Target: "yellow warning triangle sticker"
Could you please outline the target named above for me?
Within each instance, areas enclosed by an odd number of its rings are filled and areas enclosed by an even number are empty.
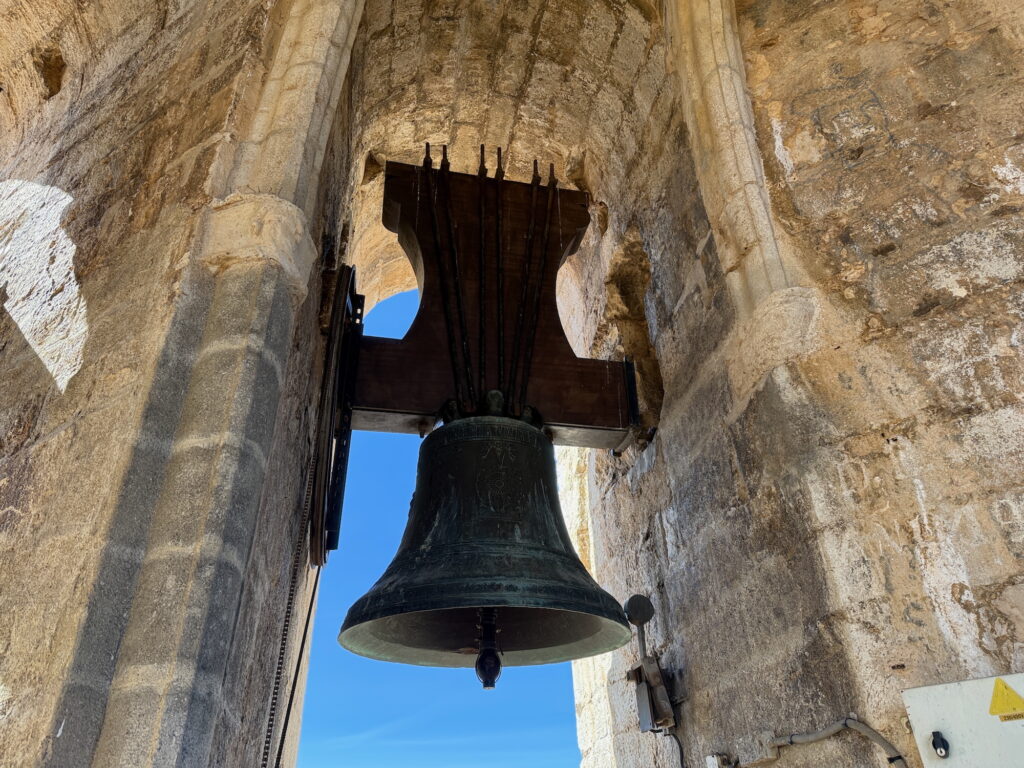
[[[1000,678],[996,678],[989,710],[990,715],[999,716],[1001,721],[1018,720],[1024,719],[1024,698]]]

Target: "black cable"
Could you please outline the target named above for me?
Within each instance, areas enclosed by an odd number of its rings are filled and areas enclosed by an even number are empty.
[[[680,768],[686,768],[683,743],[677,733],[675,728],[667,729],[667,732],[673,739],[677,745],[679,753]]]
[[[504,172],[502,164],[502,148],[497,147],[497,167],[495,173],[496,187],[496,239],[495,243],[496,265],[496,279],[498,326],[497,348],[498,358],[498,383],[497,388],[504,393],[505,359],[504,351],[505,347],[504,280],[502,251],[503,245],[503,184]]]
[[[268,720],[260,764],[261,768],[267,768],[272,743],[285,660],[296,593],[296,589],[309,522],[312,501],[315,460],[311,457],[308,465],[303,504],[303,509],[296,543],[294,549],[285,611],[268,712]]]
[[[445,207],[448,236],[448,248],[453,274],[453,290],[455,301],[457,327],[463,362],[463,372],[468,393],[470,411],[478,407],[472,368],[472,358],[469,346],[469,335],[464,307],[461,273],[451,193],[449,163],[447,156],[447,146],[443,145],[438,185],[441,191],[441,197]]]
[[[539,174],[537,161],[534,159],[534,169],[531,184],[530,214],[526,240],[524,265],[521,277],[521,294],[517,311],[508,385],[508,391],[504,393],[509,416],[517,416],[513,401],[516,394],[517,374],[522,344],[523,326],[531,276],[536,218],[537,195],[541,179]]]
[[[298,680],[301,672],[310,625],[321,573],[321,566],[317,566],[313,587],[311,592],[303,634],[301,639],[288,702],[285,713],[275,763],[275,768],[280,768],[291,714],[293,709]]]
[[[485,163],[485,146],[481,143],[480,150],[480,164],[478,172],[478,189],[479,199],[478,206],[479,228],[478,284],[478,384],[480,397],[483,398],[487,391],[487,332],[485,312],[486,304],[485,297],[487,281],[485,272],[486,264],[486,228],[485,224],[487,180],[487,171]]]

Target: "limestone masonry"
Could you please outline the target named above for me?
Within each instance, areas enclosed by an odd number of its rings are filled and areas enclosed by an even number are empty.
[[[1024,671],[1024,4],[1017,0],[74,0],[0,0],[0,679],[0,765],[53,767],[258,766],[324,361],[323,291],[340,262],[355,264],[368,305],[417,285],[407,258],[380,220],[385,161],[417,162],[424,142],[448,144],[453,170],[475,171],[479,144],[506,149],[509,179],[528,179],[534,157],[593,200],[587,238],[559,275],[560,314],[577,354],[637,361],[640,399],[655,441],[621,454],[560,448],[563,507],[584,563],[616,598],[647,593],[657,609],[647,637],[669,675],[689,768],[720,752],[747,764],[762,756],[759,736],[816,730],[855,712],[922,768],[899,693],[905,688]],[[582,768],[666,768],[680,763],[672,740],[640,731],[628,671],[637,661],[637,645],[573,664]],[[887,759],[870,741],[850,732],[783,753],[779,767],[882,768]]]

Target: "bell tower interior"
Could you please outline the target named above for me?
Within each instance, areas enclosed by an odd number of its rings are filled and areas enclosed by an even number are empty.
[[[180,0],[156,2],[0,1],[0,591],[0,753],[23,766],[253,766],[278,746],[274,665],[302,663],[294,626],[314,587],[302,511],[314,446],[333,282],[342,265],[355,266],[365,309],[424,280],[382,220],[387,163],[420,163],[424,145],[445,146],[453,171],[475,173],[481,147],[502,149],[508,179],[528,182],[535,161],[589,199],[590,227],[558,275],[558,315],[576,355],[636,363],[643,438],[621,451],[556,448],[564,523],[589,574],[617,600],[645,594],[655,609],[644,639],[661,668],[686,767],[763,765],[873,767],[893,763],[928,768],[965,742],[918,723],[905,691],[998,678],[1012,690],[1024,668],[1024,359],[1022,355],[1024,14],[1016,0],[789,2],[782,0]],[[573,664],[581,768],[676,767],[677,744],[639,728],[636,642]],[[843,725],[805,745],[775,739]],[[283,765],[294,759],[296,727],[282,748]]]

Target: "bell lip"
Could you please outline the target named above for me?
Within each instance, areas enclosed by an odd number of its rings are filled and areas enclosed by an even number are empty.
[[[343,648],[362,657],[382,661],[428,667],[453,668],[473,668],[476,658],[475,653],[459,654],[451,652],[429,651],[394,645],[395,650],[407,649],[414,653],[433,653],[435,661],[419,661],[414,658],[396,658],[382,653],[373,653],[353,642],[374,623],[388,618],[448,610],[462,610],[475,607],[524,608],[562,613],[580,614],[598,619],[601,623],[601,629],[597,636],[605,640],[593,649],[582,653],[574,652],[564,653],[544,661],[522,661],[517,659],[535,651],[507,651],[502,653],[502,666],[536,666],[559,663],[592,657],[617,650],[629,642],[632,636],[632,630],[623,613],[622,620],[600,613],[530,604],[532,601],[522,601],[517,604],[505,604],[453,606],[441,608],[392,612],[386,616],[364,619],[349,626],[347,616],[336,639]],[[575,643],[581,645],[595,637],[591,636]],[[568,651],[575,646],[560,646]]]
[[[339,631],[339,636],[346,631],[362,624],[391,617],[446,610],[461,610],[473,608],[526,608],[538,610],[548,610],[587,615],[614,622],[631,632],[630,625],[623,609],[608,592],[600,591],[609,597],[607,601],[592,602],[588,606],[585,601],[578,602],[579,608],[574,608],[567,605],[553,605],[552,600],[539,597],[521,597],[515,598],[498,593],[487,594],[483,592],[471,593],[461,599],[445,596],[446,604],[433,606],[427,600],[420,604],[426,606],[413,609],[397,609],[366,611],[354,621],[353,614],[364,598],[352,605],[347,614]]]
[[[404,590],[403,601],[389,603],[387,608],[368,609],[365,604],[376,589],[376,585],[350,607],[339,631],[339,635],[361,624],[402,615],[447,610],[460,610],[485,607],[542,609],[587,615],[614,622],[632,632],[623,607],[614,597],[602,588],[584,571],[592,589],[559,585],[560,595],[545,596],[535,593],[532,597],[519,592],[493,591],[494,580],[490,578],[479,580],[490,587],[473,589],[473,583],[456,577],[449,581],[462,587],[465,593],[461,596],[455,596],[450,593],[431,599],[431,593],[439,582]],[[549,580],[520,578],[517,585],[533,582],[536,587],[550,586]],[[403,602],[416,604],[415,609],[402,606]],[[594,594],[604,599],[585,599]]]

